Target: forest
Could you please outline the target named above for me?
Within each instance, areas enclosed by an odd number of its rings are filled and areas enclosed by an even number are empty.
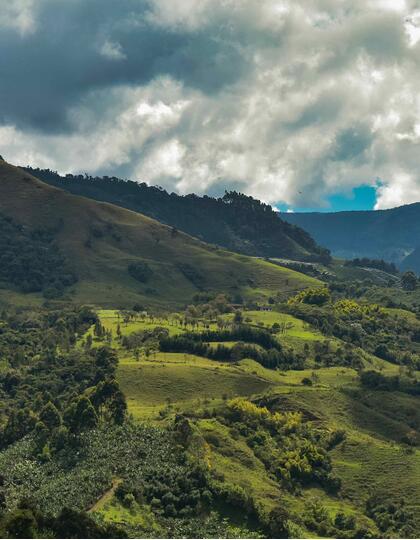
[[[86,175],[67,175],[63,177],[51,170],[34,169],[26,167],[26,171],[46,182],[75,194],[90,197],[96,200],[109,202],[144,214],[201,239],[206,242],[219,245],[231,250],[250,255],[266,257],[285,257],[324,262],[328,262],[330,256],[328,250],[317,245],[306,231],[281,219],[271,207],[251,197],[235,191],[230,191],[217,198],[206,196],[189,195],[181,196],[175,193],[170,193],[159,187],[113,177],[93,177]]]

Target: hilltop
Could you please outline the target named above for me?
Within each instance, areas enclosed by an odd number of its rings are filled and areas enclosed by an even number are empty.
[[[408,267],[420,273],[420,264],[413,259],[404,260],[419,246],[420,230],[420,203],[411,204],[387,210],[367,211],[350,211],[331,213],[296,213],[282,214],[283,219],[308,231],[316,241],[330,249],[335,256],[351,259],[357,257],[366,257],[385,260],[396,263],[404,269]]]
[[[102,203],[74,195],[46,184],[23,170],[0,161],[0,226],[2,234],[2,266],[0,298],[6,301],[27,302],[29,297],[21,298],[22,293],[31,293],[36,298],[42,291],[47,298],[59,298],[105,306],[131,306],[136,303],[163,307],[183,305],[199,292],[210,291],[227,293],[232,297],[258,299],[277,292],[289,293],[318,282],[305,276],[258,259],[237,255],[207,244],[143,215],[106,203]]]
[[[72,193],[107,202],[141,213],[181,230],[204,241],[247,255],[265,257],[283,257],[303,261],[313,261],[328,262],[329,254],[327,250],[317,245],[307,232],[279,218],[277,213],[269,206],[253,198],[234,191],[228,192],[221,198],[205,196],[201,197],[194,194],[181,196],[147,184],[107,177],[74,176],[69,174],[64,177],[50,170],[24,168],[28,172],[51,185],[64,189]]]

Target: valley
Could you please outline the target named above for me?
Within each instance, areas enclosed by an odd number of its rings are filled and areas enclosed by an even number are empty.
[[[420,0],[0,0],[0,539],[55,540],[179,539],[414,540],[420,538]]]
[[[418,278],[410,278],[377,261],[349,263],[339,260],[308,262],[283,256],[261,257],[234,253],[202,241],[135,212],[64,192],[0,161],[2,256],[0,299],[0,530],[6,537],[85,537],[326,538],[417,537],[420,530],[420,336]]]

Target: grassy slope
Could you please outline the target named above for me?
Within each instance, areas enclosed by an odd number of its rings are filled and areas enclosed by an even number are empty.
[[[319,283],[314,279],[260,260],[234,254],[208,245],[182,233],[172,235],[170,228],[142,215],[111,205],[75,196],[47,185],[13,166],[0,161],[0,212],[11,217],[17,222],[30,227],[55,229],[58,244],[81,279],[70,296],[74,301],[91,303],[104,306],[116,306],[133,305],[136,301],[163,307],[182,305],[197,292],[197,288],[180,272],[178,265],[188,263],[203,277],[205,288],[258,298],[279,290],[286,294]],[[145,260],[153,270],[153,276],[147,284],[142,284],[131,278],[127,272],[128,263]],[[15,303],[27,303],[32,300],[15,293],[1,291],[0,300],[9,298]],[[85,245],[89,239],[91,247]]]
[[[118,379],[122,389],[128,398],[129,411],[138,418],[155,414],[168,403],[172,403],[176,406],[184,408],[197,406],[201,402],[208,402],[238,395],[248,396],[265,391],[270,385],[269,381],[245,370],[217,362],[194,356],[174,353],[158,353],[152,360],[144,361],[122,360],[118,369]]]
[[[336,367],[316,369],[317,380],[313,387],[302,386],[302,378],[312,376],[313,369],[283,372],[268,370],[251,360],[243,360],[238,365],[232,366],[189,355],[170,353],[158,353],[147,360],[136,361],[120,349],[119,381],[128,398],[129,410],[137,418],[159,421],[159,411],[166,409],[166,414],[176,411],[194,412],[199,409],[217,407],[226,396],[238,395],[253,396],[267,394],[279,410],[300,409],[316,424],[346,430],[346,440],[332,451],[334,469],[344,483],[339,497],[330,496],[315,488],[306,489],[297,497],[281,489],[269,476],[264,467],[241,438],[232,437],[228,429],[215,419],[198,420],[198,425],[209,446],[209,459],[212,469],[223,474],[226,480],[241,485],[268,509],[282,500],[292,513],[301,514],[308,500],[318,497],[333,517],[339,511],[357,516],[360,523],[371,521],[363,516],[363,505],[370,494],[377,491],[386,491],[393,498],[407,497],[420,527],[420,507],[415,501],[420,499],[420,451],[407,454],[401,445],[404,435],[420,423],[418,399],[404,394],[363,391],[357,386],[357,374],[353,369]],[[274,312],[245,312],[244,316],[251,319],[254,324],[292,323],[279,338],[293,345],[325,338],[308,325],[285,314]],[[172,334],[182,332],[181,328],[164,319],[152,322],[140,321],[121,326],[122,334],[157,325],[167,327]],[[108,501],[103,513],[108,519],[140,519],[143,511],[135,512],[131,518],[122,515],[118,503]],[[118,320],[116,312],[107,310],[99,312],[106,327],[115,331]],[[398,367],[373,357],[368,359],[389,374],[398,372]],[[302,531],[303,536],[310,536],[310,531]]]

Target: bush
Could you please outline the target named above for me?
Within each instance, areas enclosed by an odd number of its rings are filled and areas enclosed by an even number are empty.
[[[128,272],[133,278],[142,283],[148,282],[151,277],[153,273],[151,269],[147,263],[143,262],[130,263],[128,267]]]

